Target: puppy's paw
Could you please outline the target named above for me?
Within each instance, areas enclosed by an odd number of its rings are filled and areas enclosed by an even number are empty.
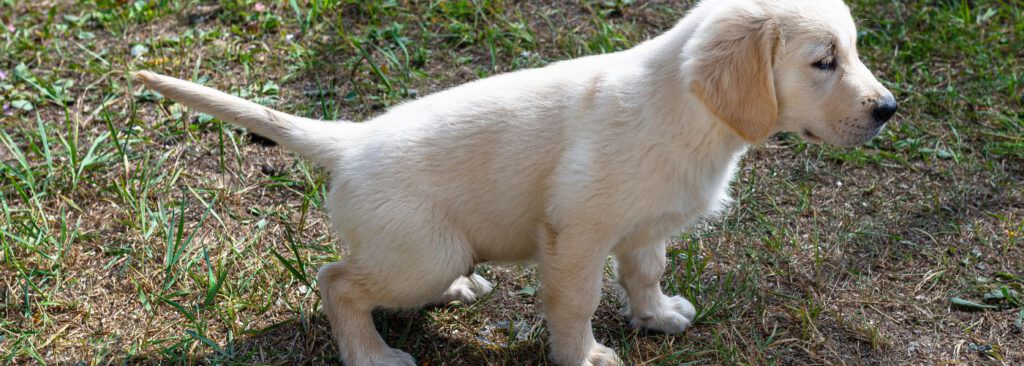
[[[552,345],[552,349],[551,360],[554,364],[562,366],[618,366],[623,365],[622,361],[617,355],[615,351],[610,348],[595,342],[588,346],[583,346],[574,350],[570,350],[567,344],[560,347]]]
[[[464,276],[455,280],[452,284],[440,297],[436,302],[440,304],[444,304],[454,301],[458,301],[466,304],[474,302],[481,297],[493,290],[493,285],[481,276],[473,273],[469,278]]]
[[[596,344],[591,350],[586,362],[585,365],[590,366],[619,366],[623,365],[623,361],[619,358],[614,350],[601,344]]]
[[[696,315],[696,311],[693,305],[686,299],[680,296],[669,297],[665,296],[658,303],[659,305],[649,310],[632,314],[630,324],[631,326],[671,334],[683,332],[689,327]]]
[[[348,357],[342,356],[345,365],[372,366],[416,366],[416,360],[409,354],[400,350],[392,348],[386,348],[383,352],[377,353],[362,353]]]
[[[415,359],[409,354],[403,351],[393,348],[389,348],[385,353],[371,360],[370,365],[375,366],[417,366]]]
[[[691,322],[695,319],[696,315],[696,310],[693,304],[685,298],[681,296],[673,296],[667,298],[669,302],[675,310],[686,318]]]
[[[489,293],[493,290],[493,284],[483,277],[475,273],[468,277],[470,284],[471,291],[473,291],[477,298],[479,298]]]

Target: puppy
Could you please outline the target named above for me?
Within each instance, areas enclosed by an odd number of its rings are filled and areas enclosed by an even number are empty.
[[[616,352],[596,342],[590,321],[600,299],[602,270],[609,255],[615,257],[618,282],[625,288],[631,325],[668,333],[683,332],[695,318],[695,308],[684,297],[664,295],[658,284],[666,265],[665,240],[708,212],[721,208],[728,200],[727,187],[742,153],[778,131],[791,131],[810,141],[854,146],[875,136],[898,108],[895,100],[857,57],[855,26],[847,6],[839,0],[710,0],[701,2],[670,31],[626,51],[571,60],[476,81],[403,104],[366,123],[316,121],[292,116],[192,83],[144,71],[135,74],[145,85],[176,101],[269,138],[326,168],[332,175],[327,206],[335,234],[350,247],[345,261],[324,265],[318,275],[323,304],[343,361],[348,365],[415,365],[410,354],[388,347],[374,328],[370,312],[376,308],[404,308],[454,300],[469,302],[489,291],[492,285],[472,272],[475,264],[483,262],[537,261],[553,362],[562,365],[620,365]]]

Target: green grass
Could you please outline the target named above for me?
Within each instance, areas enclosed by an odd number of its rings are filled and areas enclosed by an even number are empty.
[[[345,255],[333,242],[322,208],[327,184],[321,171],[277,147],[268,147],[238,129],[159,98],[127,77],[130,70],[149,69],[193,80],[305,116],[362,120],[402,101],[481,77],[569,58],[627,48],[672,26],[692,1],[385,1],[317,0],[257,3],[249,0],[40,2],[0,0],[0,105],[7,107],[0,124],[0,364],[81,364],[166,363],[253,364],[338,363],[316,290],[316,268]],[[902,103],[898,117],[882,135],[861,148],[813,146],[785,134],[748,153],[732,190],[737,201],[725,215],[680,235],[672,247],[665,289],[692,298],[699,308],[698,324],[684,335],[666,336],[629,330],[609,280],[595,323],[598,340],[614,348],[631,364],[1024,364],[1024,248],[1024,3],[1001,0],[886,1],[851,0],[860,28],[860,54]],[[532,267],[482,267],[477,270],[497,283],[497,290],[477,304],[380,314],[376,320],[387,341],[429,364],[545,364],[547,334],[535,305],[536,276]],[[953,296],[978,303],[980,310],[951,303]]]

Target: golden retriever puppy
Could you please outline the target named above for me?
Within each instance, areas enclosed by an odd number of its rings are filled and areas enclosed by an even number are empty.
[[[853,146],[873,138],[896,111],[896,101],[857,57],[855,26],[847,6],[839,0],[704,0],[668,32],[626,51],[577,59],[482,79],[403,104],[365,123],[315,121],[282,113],[199,85],[143,71],[136,74],[147,86],[174,100],[267,137],[325,167],[332,175],[327,205],[335,234],[350,248],[344,261],[323,266],[318,276],[323,305],[343,361],[348,365],[415,365],[411,355],[386,345],[372,323],[371,311],[378,308],[405,308],[452,300],[473,301],[492,287],[472,270],[480,262],[536,261],[539,266],[552,361],[560,365],[620,365],[616,352],[596,342],[590,322],[601,297],[601,278],[607,257],[614,256],[618,281],[625,290],[631,325],[668,333],[683,332],[695,318],[695,307],[684,297],[664,295],[658,284],[666,265],[665,240],[696,220],[728,203],[728,186],[742,153],[778,131],[793,131],[809,141]]]

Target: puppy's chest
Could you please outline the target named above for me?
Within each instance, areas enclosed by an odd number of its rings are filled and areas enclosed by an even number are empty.
[[[714,181],[694,182],[675,192],[672,197],[665,200],[660,204],[652,202],[657,211],[663,212],[677,221],[675,225],[681,228],[689,225],[705,216],[712,215],[723,207],[728,205],[729,197],[728,180]]]
[[[677,137],[655,137],[648,141],[634,141],[632,146],[651,146],[638,152],[630,159],[621,159],[614,169],[628,179],[634,187],[629,193],[635,202],[651,210],[639,216],[646,217],[670,213],[682,215],[692,220],[718,208],[729,201],[728,188],[740,158],[745,150],[744,146],[735,147],[725,141],[716,142],[686,141],[671,133],[663,135]],[[705,135],[716,136],[712,133],[700,134],[693,131],[690,135]]]
[[[633,218],[633,223],[630,230],[631,234],[624,238],[620,244],[630,246],[641,245],[663,239],[688,228],[703,217],[713,214],[726,206],[729,200],[728,195],[728,179],[720,181],[694,180],[680,182],[676,191],[666,191],[662,199],[656,199],[656,195],[648,195],[646,204],[648,209],[638,213]],[[723,175],[728,177],[732,172]],[[630,250],[624,247],[619,250]]]
[[[708,164],[689,164],[677,167],[667,167],[663,170],[649,172],[648,179],[640,178],[647,181],[643,188],[635,192],[637,199],[642,201],[656,213],[671,213],[685,217],[689,220],[696,219],[708,212],[717,210],[729,201],[729,184],[734,174],[736,166],[735,158],[716,163]]]

